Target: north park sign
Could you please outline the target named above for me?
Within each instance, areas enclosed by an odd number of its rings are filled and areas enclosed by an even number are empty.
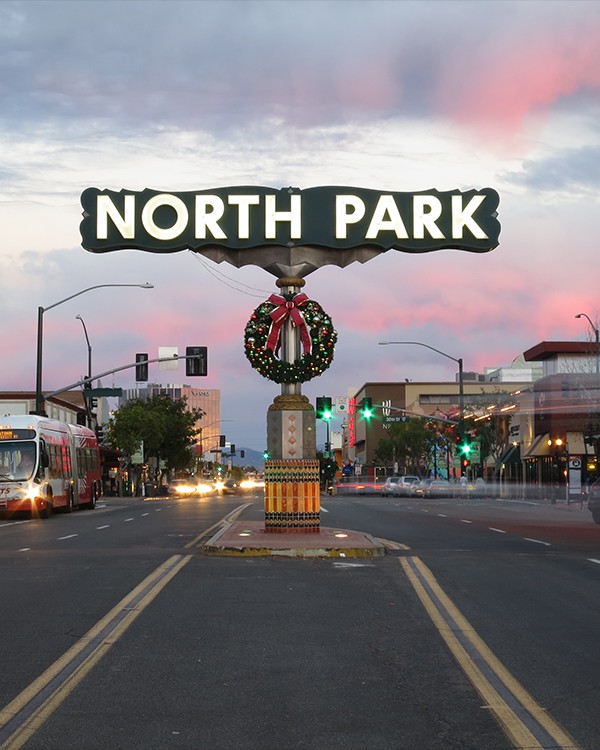
[[[497,213],[499,197],[495,190],[488,188],[463,192],[430,190],[417,192],[393,192],[354,187],[315,187],[306,189],[242,186],[184,192],[163,192],[147,189],[141,191],[85,189],[81,197],[84,218],[81,223],[82,246],[89,251],[99,253],[131,248],[157,253],[170,253],[187,249],[202,252],[213,247],[241,251],[257,248],[323,248],[344,251],[356,248],[370,248],[382,252],[393,249],[411,253],[420,253],[449,248],[481,253],[497,247],[500,228]]]

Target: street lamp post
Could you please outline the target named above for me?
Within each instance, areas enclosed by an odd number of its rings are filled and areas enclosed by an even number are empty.
[[[92,387],[92,349],[88,335],[85,323],[81,315],[77,315],[75,319],[79,319],[83,327],[84,333],[86,339],[88,351],[88,368],[87,387],[90,388]]]
[[[599,376],[600,374],[600,332],[598,328],[592,322],[592,321],[588,315],[584,313],[575,314],[575,318],[586,318],[594,332],[595,337],[596,353],[596,375]]]
[[[111,284],[96,285],[82,290],[46,307],[38,307],[37,330],[36,378],[36,386],[35,409],[34,414],[44,415],[43,405],[44,401],[42,391],[42,354],[43,332],[43,316],[45,312],[76,297],[94,289],[110,287],[137,287],[145,289],[149,289],[153,288],[153,284],[146,283],[140,284]]]
[[[464,414],[464,389],[463,366],[463,359],[453,357],[442,351],[422,342],[406,341],[390,341],[386,342],[379,342],[379,345],[418,345],[429,349],[447,358],[457,362],[458,366],[459,388],[459,427],[461,434],[463,430]]]
[[[91,394],[92,382],[92,348],[89,339],[85,323],[81,315],[77,315],[75,319],[79,319],[83,327],[88,350],[88,358],[87,379],[84,388],[84,396],[86,403],[86,407],[88,422],[88,427],[92,427],[92,398]]]

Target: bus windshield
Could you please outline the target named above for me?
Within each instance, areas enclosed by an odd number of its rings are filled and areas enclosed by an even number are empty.
[[[26,481],[32,478],[35,466],[36,449],[34,441],[2,441],[0,444],[0,482],[5,481]]]

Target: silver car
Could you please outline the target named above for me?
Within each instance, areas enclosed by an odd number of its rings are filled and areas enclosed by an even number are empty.
[[[396,476],[392,476],[387,478],[386,478],[385,482],[381,489],[381,493],[384,495],[392,495],[392,496],[397,494],[396,490],[400,479],[400,477]]]

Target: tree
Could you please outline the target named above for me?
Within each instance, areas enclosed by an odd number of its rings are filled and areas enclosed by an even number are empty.
[[[170,470],[188,468],[192,460],[191,448],[199,431],[194,425],[205,414],[199,409],[188,410],[186,398],[175,400],[163,395],[157,395],[145,400],[141,399],[130,401],[114,414],[109,423],[108,435],[110,444],[130,457],[144,445],[144,458],[155,457],[158,462],[163,459]]]
[[[389,437],[381,439],[375,453],[375,460],[388,465],[398,462],[401,468],[401,473],[422,473],[423,464],[427,456],[433,453],[434,446],[438,444],[439,438],[437,429],[432,421],[416,418],[403,422],[395,422],[390,425],[388,433]]]

